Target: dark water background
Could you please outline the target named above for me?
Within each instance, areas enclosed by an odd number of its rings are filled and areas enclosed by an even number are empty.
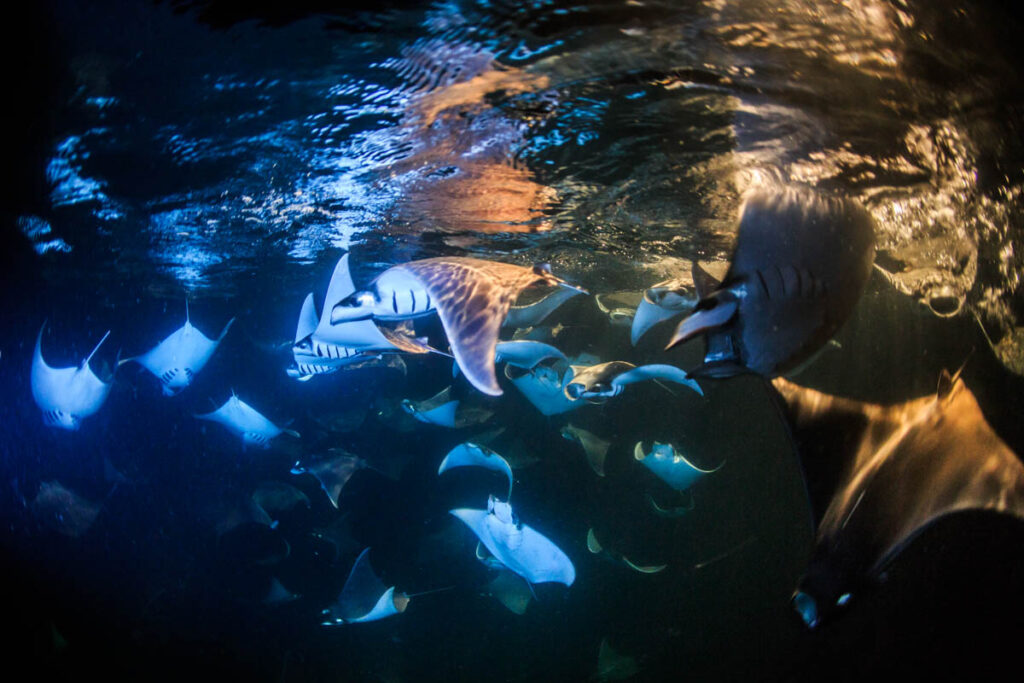
[[[408,373],[370,370],[297,384],[284,374],[296,314],[307,291],[322,293],[338,255],[350,248],[357,285],[395,262],[443,254],[475,255],[519,263],[550,261],[556,273],[595,292],[636,291],[688,269],[689,259],[727,260],[738,198],[748,187],[798,181],[863,200],[879,224],[878,272],[839,342],[799,379],[810,386],[878,402],[906,400],[932,392],[940,369],[960,367],[992,425],[1017,453],[1024,452],[1021,379],[1021,87],[1017,12],[1000,3],[861,2],[368,3],[352,10],[299,2],[268,8],[246,3],[50,2],[27,8],[8,22],[8,162],[16,178],[5,186],[0,384],[4,601],[15,637],[4,642],[8,665],[27,664],[42,677],[154,680],[223,676],[261,680],[585,680],[594,675],[601,639],[638,661],[637,679],[859,680],[882,673],[994,677],[1000,665],[1013,667],[1023,627],[1024,537],[1017,522],[978,514],[947,519],[928,530],[893,564],[883,585],[862,591],[840,618],[809,634],[790,611],[788,598],[806,562],[812,535],[796,457],[763,387],[751,377],[713,383],[705,401],[641,385],[603,408],[587,407],[567,418],[612,440],[606,478],[596,478],[580,452],[510,387],[492,407],[507,430],[493,446],[499,453],[535,456],[538,462],[517,472],[515,503],[521,517],[551,536],[573,559],[579,576],[571,589],[547,585],[521,618],[479,593],[488,576],[473,556],[473,538],[446,510],[472,504],[501,483],[484,476],[434,474],[443,454],[470,435],[404,424],[386,409],[401,397],[425,398],[449,383],[450,365],[438,357],[407,359]],[[136,366],[123,367],[108,402],[75,433],[44,429],[29,389],[29,363],[38,327],[49,320],[43,349],[52,365],[74,364],[111,328],[101,360],[143,352],[179,325],[187,295],[195,324],[211,335],[232,315],[239,321],[193,387],[171,400]],[[408,593],[455,584],[452,591],[413,599],[407,613],[382,622],[324,630],[318,612],[335,598],[358,551],[368,544],[385,579]],[[698,364],[700,342],[663,354],[664,328],[630,348],[628,335],[581,296],[558,311],[566,352],[591,351],[604,358]],[[672,439],[702,465],[727,464],[695,491],[695,511],[675,521],[652,516],[642,496],[667,491],[631,460],[633,443]],[[228,434],[191,418],[234,390],[278,422],[292,419],[303,439],[244,454]],[[287,473],[295,459],[333,446],[396,466],[396,479],[362,471],[346,489],[341,512],[330,507],[312,480]],[[265,481],[286,481],[307,493],[312,508],[284,516],[274,534],[254,524],[218,540],[214,521]],[[53,479],[103,506],[93,528],[73,538],[34,514],[24,501]],[[607,546],[666,571],[643,576],[589,554],[584,539],[592,526]],[[362,429],[341,433],[323,425],[373,403]],[[278,606],[262,601],[273,577],[301,598]],[[264,563],[282,537],[292,546],[286,561]],[[336,533],[338,557],[314,535]],[[113,486],[105,461],[128,480]]]

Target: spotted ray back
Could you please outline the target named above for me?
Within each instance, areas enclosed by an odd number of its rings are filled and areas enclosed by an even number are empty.
[[[414,277],[428,293],[439,314],[456,360],[470,382],[483,392],[492,395],[503,394],[495,378],[494,364],[495,348],[502,323],[509,309],[522,290],[536,282],[557,285],[566,284],[542,267],[532,268],[465,257],[441,257],[412,262],[395,267]]]

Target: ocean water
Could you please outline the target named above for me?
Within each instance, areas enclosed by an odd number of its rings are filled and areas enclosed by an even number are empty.
[[[994,432],[1017,454],[1024,453],[1022,182],[1020,19],[1008,3],[686,1],[361,3],[79,2],[54,0],[29,6],[8,22],[8,164],[15,176],[4,189],[3,326],[0,330],[0,558],[10,631],[3,648],[12,671],[24,664],[43,679],[180,680],[183,676],[278,681],[860,680],[885,673],[992,678],[1015,658],[1024,627],[1024,526],[1010,515],[965,511],[928,524],[879,574],[851,584],[850,602],[809,630],[789,602],[813,553],[818,491],[767,383],[753,375],[701,380],[704,397],[673,383],[639,382],[608,402],[545,417],[498,371],[504,395],[489,398],[458,376],[444,354],[403,355],[299,382],[287,375],[300,306],[309,291],[320,307],[336,261],[347,252],[357,288],[397,263],[439,256],[467,256],[523,265],[548,262],[556,275],[589,291],[561,305],[535,333],[572,357],[698,367],[703,341],[664,350],[675,323],[662,323],[631,344],[629,321],[645,289],[670,278],[689,278],[691,261],[724,269],[736,245],[736,216],[746,192],[794,185],[856,199],[876,223],[876,265],[851,319],[794,382],[828,393],[886,406],[934,394],[942,371],[958,371]],[[445,453],[464,441],[485,442],[514,467],[513,505],[520,519],[558,544],[576,567],[573,585],[537,583],[525,614],[510,612],[493,594],[495,572],[476,559],[474,534],[448,511],[506,495],[502,476],[479,469],[436,474]],[[74,432],[47,426],[33,398],[29,371],[41,326],[43,355],[53,367],[76,366],[110,330],[92,363],[101,376],[151,348],[184,323],[186,300],[191,322],[210,337],[236,320],[193,384],[172,398],[135,362],[119,366],[107,401]],[[376,622],[324,627],[322,612],[335,602],[365,547],[381,581],[413,596],[405,612]],[[298,435],[281,434],[266,448],[248,447],[218,424],[197,420],[234,394]],[[683,494],[669,488],[634,459],[635,443],[668,442],[709,473]],[[311,474],[292,474],[293,464],[335,456],[340,450],[366,460],[333,506]],[[449,387],[471,423],[454,429],[417,422],[400,407]],[[562,433],[570,425],[607,442],[603,469]],[[437,318],[421,318],[415,332],[445,351],[445,334]],[[889,519],[911,513],[913,493],[899,493]],[[970,455],[974,442],[953,440],[948,451]],[[588,549],[588,531],[607,552]]]

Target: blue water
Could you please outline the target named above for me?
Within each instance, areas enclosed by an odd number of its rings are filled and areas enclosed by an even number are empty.
[[[788,602],[809,555],[813,534],[803,479],[785,428],[759,379],[743,377],[707,384],[705,398],[645,382],[609,403],[546,419],[506,382],[503,398],[484,401],[439,355],[404,357],[404,370],[371,368],[295,382],[285,374],[299,308],[308,291],[320,302],[336,260],[348,250],[357,287],[395,263],[441,255],[473,256],[527,265],[542,261],[571,283],[635,304],[645,287],[688,272],[691,259],[724,266],[732,250],[739,199],[751,187],[803,184],[857,198],[878,222],[878,268],[839,341],[799,378],[809,385],[875,402],[905,401],[934,391],[939,371],[961,367],[989,422],[1016,453],[1024,452],[1021,424],[1021,85],[1012,11],[996,1],[937,7],[921,2],[381,2],[343,10],[302,2],[268,8],[223,2],[53,2],[30,8],[8,31],[33,36],[28,54],[13,50],[9,164],[19,178],[4,191],[3,328],[0,332],[2,564],[14,638],[4,644],[10,661],[29,664],[44,677],[98,674],[120,681],[225,676],[281,681],[560,680],[862,679],[889,670],[992,677],[1021,636],[1022,532],[1015,521],[970,513],[931,527],[835,621],[809,633]],[[515,615],[484,592],[491,575],[474,557],[475,538],[447,510],[481,506],[503,483],[485,472],[436,476],[437,465],[453,445],[498,427],[494,450],[527,463],[516,471],[514,502],[520,517],[558,543],[577,567],[573,586],[540,585],[526,615]],[[76,433],[45,428],[28,385],[33,345],[45,319],[44,353],[54,366],[77,364],[109,328],[99,365],[142,353],[181,325],[187,297],[193,323],[212,336],[233,316],[238,320],[196,382],[178,397],[162,397],[157,380],[133,364],[119,368],[109,400]],[[689,368],[701,362],[699,343],[664,353],[667,328],[656,328],[637,344],[587,297],[576,297],[554,315],[563,352]],[[455,587],[413,599],[406,613],[375,623],[323,629],[319,613],[336,599],[355,557],[366,545],[383,580],[409,593]],[[670,502],[674,494],[632,459],[636,441],[672,440],[702,466],[726,465],[694,487],[691,511],[671,519],[652,514],[646,495]],[[234,392],[302,437],[280,436],[269,450],[247,449],[216,425],[195,420]],[[424,400],[449,384],[466,401],[478,401],[495,414],[481,429],[453,431],[414,422],[398,407],[402,398]],[[354,475],[335,510],[312,477],[289,474],[295,460],[342,448],[380,466]],[[217,533],[268,482],[287,483],[310,501],[278,514],[275,529],[254,521]],[[559,435],[568,422],[610,441],[604,476],[596,476],[579,447]],[[612,551],[663,571],[644,575],[587,550],[588,528]],[[79,497],[54,511],[34,501],[54,481]],[[633,661],[599,672],[601,642]],[[443,340],[439,323],[426,320],[418,331]],[[267,601],[275,580],[294,599]]]

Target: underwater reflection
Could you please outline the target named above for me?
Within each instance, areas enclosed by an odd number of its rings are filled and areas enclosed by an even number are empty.
[[[469,45],[435,41],[409,48],[392,66],[409,82],[410,95],[398,130],[410,152],[388,168],[388,181],[401,189],[392,215],[400,230],[481,233],[542,232],[553,227],[544,214],[557,197],[553,189],[537,182],[527,165],[519,157],[537,117],[523,118],[496,105],[514,94],[542,91],[548,87],[548,78],[499,64],[487,50]],[[448,243],[468,246],[475,241],[468,237],[460,240],[448,239]],[[445,71],[456,63],[455,75]],[[434,81],[449,75],[449,82]]]

